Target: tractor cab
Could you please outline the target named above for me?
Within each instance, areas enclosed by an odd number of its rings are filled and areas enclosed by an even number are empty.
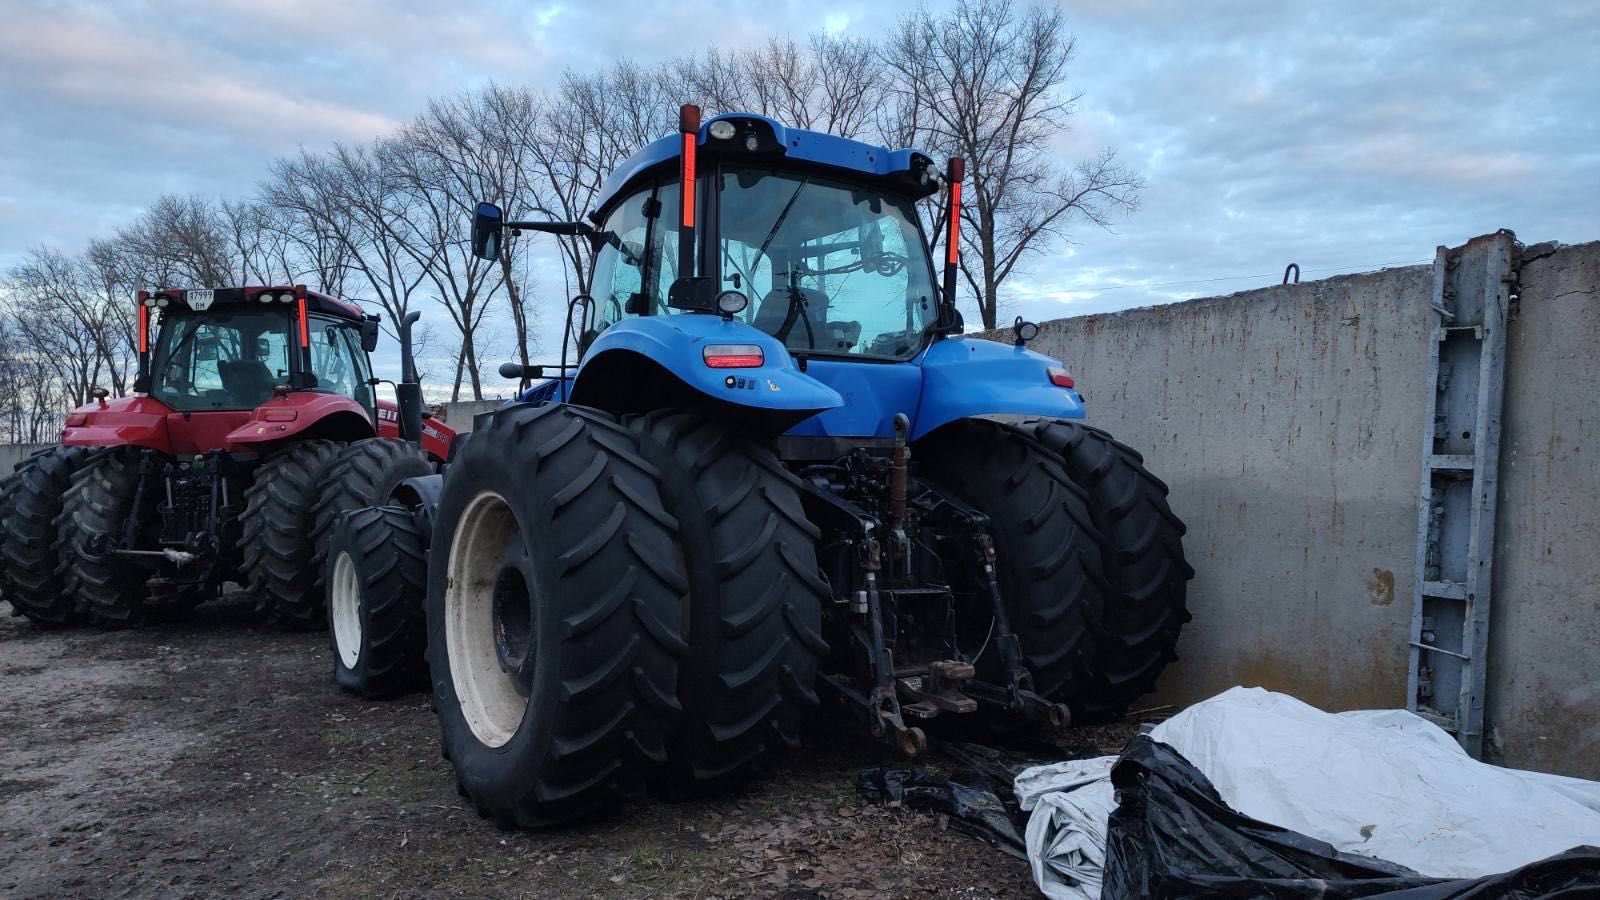
[[[897,415],[905,414],[912,441],[970,415],[1014,413],[1082,417],[1082,402],[1061,362],[1025,349],[1034,327],[1017,331],[1014,345],[953,339],[963,331],[956,296],[963,160],[954,158],[941,173],[929,156],[786,126],[762,116],[735,112],[702,121],[698,107],[682,106],[678,132],[650,143],[604,181],[595,209],[584,222],[505,222],[497,205],[480,203],[473,224],[473,252],[490,259],[502,252],[505,228],[587,237],[595,251],[589,294],[574,298],[560,366],[564,378],[530,391],[523,399],[568,402],[628,415],[666,407],[710,406],[760,432],[788,434],[784,453],[829,452],[828,440],[843,437],[893,442]],[[935,208],[942,267],[937,276],[917,204],[943,191]]]
[[[179,413],[251,410],[290,390],[306,390],[350,398],[373,419],[377,411],[367,356],[377,339],[377,321],[354,307],[301,287],[171,291],[140,295],[142,375],[136,388]],[[158,312],[159,326],[152,353],[147,340],[149,311]]]
[[[419,436],[429,454],[445,459],[452,435],[435,423],[422,424],[413,365],[397,385],[398,404],[378,401],[368,355],[379,341],[379,319],[344,301],[297,286],[254,286],[142,292],[136,298],[138,367],[131,397],[99,399],[69,413],[61,441],[68,446],[140,446],[176,457],[211,453],[270,454],[293,442],[310,439],[353,441],[371,437]],[[401,323],[403,342],[411,324]]]

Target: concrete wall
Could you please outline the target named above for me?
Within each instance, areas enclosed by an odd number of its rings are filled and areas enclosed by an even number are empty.
[[[487,412],[505,404],[508,401],[501,399],[494,400],[449,402],[442,404],[444,411],[441,417],[456,433],[472,431],[474,417],[481,413]]]
[[[48,444],[0,444],[0,476],[7,476],[13,472],[15,465],[28,458],[34,453],[52,445]]]
[[[1600,364],[1600,242],[1561,249],[1523,263],[1520,306],[1509,330],[1496,543],[1487,718],[1510,764],[1600,779]]]
[[[1198,574],[1191,586],[1192,621],[1179,644],[1180,660],[1164,675],[1156,700],[1181,703],[1201,699],[1235,684],[1267,686],[1329,709],[1404,706],[1412,591],[1432,268],[1417,266],[1044,324],[1035,348],[1065,359],[1086,395],[1090,419],[1139,449],[1172,489],[1172,506],[1190,525],[1186,548]],[[1600,243],[1560,249],[1525,265],[1520,316],[1512,322],[1490,669],[1489,718],[1508,764],[1600,778],[1600,405],[1600,375],[1591,361],[1600,341]]]

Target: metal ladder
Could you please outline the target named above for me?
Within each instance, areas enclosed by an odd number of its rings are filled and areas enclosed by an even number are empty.
[[[1434,322],[1429,341],[1429,380],[1432,385],[1425,421],[1418,519],[1414,604],[1408,644],[1407,707],[1451,732],[1470,755],[1481,759],[1484,737],[1484,712],[1502,401],[1505,369],[1507,313],[1516,291],[1517,244],[1513,232],[1505,230],[1473,239],[1459,249],[1437,248],[1431,301]]]

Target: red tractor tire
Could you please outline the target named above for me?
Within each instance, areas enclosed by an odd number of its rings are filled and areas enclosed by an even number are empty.
[[[246,494],[246,507],[242,517],[242,570],[259,609],[270,623],[293,629],[315,629],[326,625],[325,605],[321,589],[321,573],[314,567],[313,531],[318,488],[322,474],[337,455],[342,445],[328,440],[308,440],[293,444],[269,457],[258,466]]]
[[[148,527],[153,518],[154,509],[133,509],[140,477],[140,450],[123,446],[101,453],[78,467],[62,500],[62,510],[57,520],[57,555],[63,567],[63,593],[78,599],[91,622],[112,627],[126,627],[141,624],[148,615],[146,580],[149,574],[135,563],[113,557],[92,555],[89,545],[97,539],[117,539],[130,517],[143,520],[143,527]]]
[[[19,465],[7,497],[0,539],[0,550],[4,556],[5,593],[15,612],[42,627],[62,627],[81,624],[85,618],[77,598],[64,589],[58,574],[59,564],[56,519],[61,515],[64,494],[70,485],[72,472],[94,453],[90,448],[57,446],[39,453]]]

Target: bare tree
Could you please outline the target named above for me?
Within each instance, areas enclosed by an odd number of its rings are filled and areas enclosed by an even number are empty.
[[[116,239],[127,270],[136,273],[140,286],[153,288],[202,286],[219,287],[235,283],[241,266],[216,207],[209,201],[196,195],[186,196],[163,195],[131,223],[118,232]]]
[[[1137,174],[1119,165],[1111,149],[1066,171],[1054,162],[1051,144],[1067,127],[1077,96],[1063,92],[1074,45],[1059,7],[1035,6],[1019,13],[1012,0],[971,0],[937,16],[924,7],[908,15],[882,53],[893,81],[893,117],[883,123],[887,132],[903,143],[966,159],[967,177],[963,190],[962,271],[987,329],[996,326],[999,287],[1028,255],[1067,235],[1068,224],[1078,219],[1106,228],[1115,214],[1134,210],[1143,182]],[[932,228],[935,242],[942,229]]]
[[[115,273],[97,270],[90,262],[101,257],[71,258],[54,249],[36,248],[10,271],[9,286],[15,302],[12,312],[15,332],[26,336],[47,359],[65,388],[79,403],[87,401],[89,390],[105,378],[112,393],[123,394],[129,380],[128,315],[134,306],[132,294],[122,294]]]
[[[882,64],[871,41],[816,33],[803,45],[790,38],[773,38],[760,47],[726,50],[711,47],[698,57],[683,57],[666,65],[656,79],[688,94],[677,102],[694,101],[710,112],[750,112],[776,119],[788,125],[856,138],[868,130],[883,94]]]
[[[383,173],[407,199],[404,216],[385,222],[398,244],[424,271],[460,337],[452,399],[459,399],[463,378],[470,384],[473,399],[482,399],[482,381],[478,358],[480,325],[500,284],[497,265],[480,260],[471,253],[469,230],[475,199],[464,193],[451,172],[430,149],[430,124],[423,120],[404,128],[398,137],[379,142],[376,151]]]

